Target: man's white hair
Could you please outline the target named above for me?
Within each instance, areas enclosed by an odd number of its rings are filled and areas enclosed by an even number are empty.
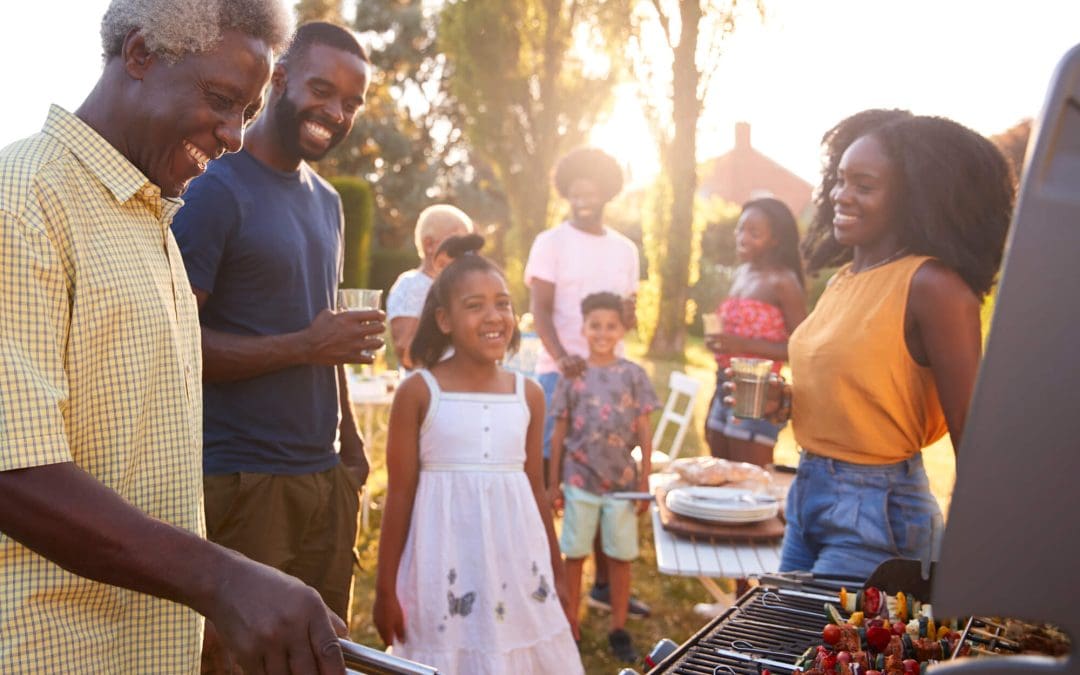
[[[414,232],[414,240],[419,256],[424,259],[423,238],[428,237],[438,240],[443,239],[450,234],[463,228],[467,233],[471,233],[475,230],[471,218],[464,212],[458,208],[450,205],[440,204],[426,207],[419,215]]]
[[[106,60],[120,54],[124,40],[131,30],[140,29],[149,49],[173,62],[189,54],[199,53],[215,48],[222,38],[224,31],[232,29],[266,42],[275,55],[280,54],[287,45],[293,30],[292,11],[280,0],[112,0],[102,20],[101,29],[102,43]]]

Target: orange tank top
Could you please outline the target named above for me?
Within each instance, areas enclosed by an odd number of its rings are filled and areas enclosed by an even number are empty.
[[[793,391],[792,423],[796,440],[803,449],[819,455],[857,464],[885,464],[906,460],[946,434],[947,428],[931,370],[916,363],[909,353],[904,336],[904,319],[911,278],[928,257],[908,256],[882,266],[852,275],[849,263],[835,274],[811,314],[802,322],[790,337],[789,352]]]

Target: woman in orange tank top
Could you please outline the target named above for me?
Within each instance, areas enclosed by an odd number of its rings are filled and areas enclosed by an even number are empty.
[[[789,339],[792,387],[774,398],[774,420],[790,416],[803,456],[789,497],[781,568],[865,579],[882,560],[897,556],[931,560],[943,527],[940,511],[931,493],[921,461],[921,448],[948,431],[958,448],[981,354],[980,301],[990,289],[999,266],[1014,199],[1014,178],[1002,154],[982,136],[946,119],[914,116],[904,111],[871,110],[852,116],[829,131],[823,139],[827,155],[814,221],[803,244],[810,272],[842,264],[815,308]]]

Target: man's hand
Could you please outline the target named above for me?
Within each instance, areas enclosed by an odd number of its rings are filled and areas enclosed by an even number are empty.
[[[308,348],[308,362],[315,365],[370,364],[374,361],[373,352],[385,345],[380,335],[385,331],[385,314],[379,310],[348,311],[336,312],[327,309],[319,313],[308,328],[304,331]]]
[[[222,643],[233,654],[245,673],[301,673],[314,675],[343,674],[345,669],[338,637],[346,637],[347,629],[343,621],[327,608],[316,591],[294,578],[265,565],[251,561],[237,554],[235,562],[219,580],[217,597],[213,598],[206,616],[212,622]]]
[[[365,455],[361,452],[358,456],[347,456],[343,453],[340,458],[343,467],[348,473],[358,491],[363,488],[369,475],[370,469],[368,461]]]
[[[587,368],[587,362],[583,357],[571,354],[566,354],[558,359],[557,366],[561,374],[567,378],[573,378],[581,376]]]

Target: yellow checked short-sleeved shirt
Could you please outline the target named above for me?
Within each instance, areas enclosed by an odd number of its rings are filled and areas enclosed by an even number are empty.
[[[150,516],[200,534],[204,532],[201,480],[201,362],[197,309],[169,223],[180,202],[161,199],[160,190],[103,138],[76,117],[54,105],[41,133],[0,150],[0,471],[72,461]],[[202,618],[185,606],[74,576],[0,533],[0,673],[198,673]]]

